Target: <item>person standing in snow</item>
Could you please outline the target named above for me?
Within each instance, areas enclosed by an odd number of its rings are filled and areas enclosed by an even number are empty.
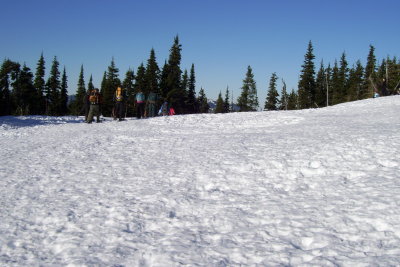
[[[160,111],[159,109],[158,115],[165,116],[167,116],[169,113],[168,104],[169,103],[165,100],[161,107],[160,106]]]
[[[95,115],[97,119],[96,122],[99,123],[100,121],[100,106],[102,102],[102,97],[99,91],[100,90],[96,88],[91,91],[89,96],[90,108],[87,120],[86,122],[88,123],[92,123],[93,122],[93,118]]]
[[[147,107],[146,114],[147,112],[147,117],[152,117],[156,116],[156,108],[157,94],[153,92],[150,92],[147,101]]]
[[[385,78],[383,78],[380,88],[381,94],[383,96],[387,96],[388,94],[387,87],[387,83]]]
[[[141,90],[140,89],[136,95],[136,103],[137,119],[144,118],[145,108],[145,96]]]
[[[125,91],[119,86],[118,86],[116,91],[115,92],[114,96],[115,108],[115,119],[117,119],[120,121],[124,120],[125,101],[126,97]]]

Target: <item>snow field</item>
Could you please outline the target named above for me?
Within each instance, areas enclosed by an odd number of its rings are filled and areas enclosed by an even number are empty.
[[[72,266],[268,266],[286,265],[297,266],[394,266],[400,264],[400,165],[400,118],[400,96],[354,102],[316,110],[245,113],[186,115],[120,122],[108,120],[99,124],[84,125],[82,118],[12,117],[0,118],[1,164],[0,173],[0,264],[7,266],[67,265]]]

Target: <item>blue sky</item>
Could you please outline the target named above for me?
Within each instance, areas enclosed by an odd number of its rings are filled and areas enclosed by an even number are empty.
[[[399,56],[400,38],[399,19],[400,1],[390,0],[373,1],[369,0],[326,1],[320,0],[289,1],[245,0],[153,0],[140,1],[116,0],[111,1],[101,0],[39,0],[35,1],[3,1],[0,22],[2,36],[0,44],[0,57],[26,64],[35,72],[38,59],[43,51],[48,74],[53,57],[57,56],[61,68],[66,67],[68,78],[69,94],[75,94],[80,67],[84,66],[86,84],[92,74],[95,86],[99,87],[104,72],[113,58],[120,71],[120,78],[123,79],[128,68],[136,69],[142,62],[146,64],[151,48],[155,50],[160,69],[167,58],[174,38],[178,33],[182,46],[182,69],[190,69],[191,64],[195,63],[196,81],[196,92],[203,86],[208,97],[215,99],[220,91],[224,92],[227,85],[237,99],[248,65],[252,67],[257,85],[260,106],[264,105],[270,77],[273,72],[286,81],[289,90],[296,87],[309,40],[313,43],[317,69],[322,59],[327,63],[333,63],[344,51],[351,66],[359,58],[364,65],[371,43],[376,49],[376,56],[380,60],[388,56]]]

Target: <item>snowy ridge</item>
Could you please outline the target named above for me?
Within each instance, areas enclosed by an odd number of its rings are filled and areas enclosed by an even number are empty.
[[[82,124],[82,117],[0,117],[0,154],[2,161],[0,171],[0,265],[5,266],[206,266],[275,266],[280,265],[303,266],[395,266],[400,264],[400,117],[400,95],[350,103],[314,110],[218,114],[187,115],[118,122],[107,119],[102,124]]]

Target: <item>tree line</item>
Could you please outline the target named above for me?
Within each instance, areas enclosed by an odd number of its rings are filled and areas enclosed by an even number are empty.
[[[367,58],[367,62],[364,67],[359,59],[351,68],[343,51],[339,62],[335,61],[333,65],[329,63],[326,67],[322,61],[318,70],[316,73],[315,60],[312,43],[310,40],[301,71],[297,92],[293,88],[290,94],[287,90],[285,81],[282,79],[283,86],[280,95],[277,89],[277,82],[279,78],[276,73],[272,74],[270,80],[264,107],[264,110],[290,110],[316,108],[369,98],[373,97],[375,92],[381,95],[391,95],[400,93],[400,61],[396,57],[383,59],[379,65],[375,55],[375,48],[371,44]],[[255,111],[259,108],[256,85],[252,69],[249,65],[247,71],[241,90],[241,94],[237,100],[240,111]]]
[[[126,72],[124,79],[120,80],[119,71],[113,59],[104,73],[100,88],[103,97],[102,112],[103,116],[110,116],[114,105],[113,98],[116,88],[121,86],[126,91],[128,107],[128,116],[134,116],[134,95],[141,90],[147,96],[151,91],[158,95],[158,102],[160,106],[165,99],[172,105],[178,114],[206,113],[209,109],[207,97],[202,87],[196,96],[196,81],[194,64],[191,65],[190,72],[181,69],[181,52],[182,48],[177,35],[170,50],[169,58],[165,62],[162,68],[158,66],[154,49],[151,49],[149,58],[146,65],[140,64],[135,73],[131,68]],[[52,116],[83,115],[84,98],[88,91],[94,89],[92,74],[86,87],[83,64],[81,68],[76,93],[73,101],[68,102],[68,87],[67,76],[65,66],[61,75],[59,68],[59,63],[56,56],[54,57],[48,79],[45,81],[45,60],[42,52],[37,64],[35,76],[29,67],[7,59],[3,61],[0,70],[0,115],[48,115]]]
[[[343,51],[339,63],[336,59],[334,64],[325,66],[323,60],[316,72],[312,41],[308,45],[301,71],[297,90],[293,89],[289,94],[285,82],[282,78],[283,86],[279,95],[277,85],[279,78],[275,72],[270,78],[264,110],[287,110],[315,108],[373,97],[374,92],[378,91],[384,78],[389,95],[398,93],[400,77],[400,62],[396,57],[383,59],[379,65],[375,56],[375,49],[371,44],[365,67],[359,59],[351,68]],[[141,91],[147,95],[152,91],[159,96],[158,107],[165,100],[172,104],[177,114],[208,113],[210,108],[207,97],[202,87],[196,95],[196,83],[194,63],[189,71],[181,69],[181,54],[182,46],[177,35],[170,50],[169,57],[161,69],[157,62],[154,49],[151,49],[149,58],[146,65],[140,64],[135,73],[132,69],[127,70],[123,80],[119,76],[119,71],[113,59],[104,73],[99,92],[103,95],[102,116],[110,116],[114,105],[113,98],[116,88],[120,86],[126,90],[127,100],[127,116],[135,116],[134,97],[137,92]],[[42,53],[37,63],[35,74],[25,65],[6,59],[2,63],[0,70],[0,115],[48,115],[52,116],[75,115],[83,115],[84,96],[94,88],[92,74],[86,87],[83,64],[81,68],[76,93],[73,101],[68,101],[68,82],[65,66],[61,74],[59,70],[59,64],[56,55],[53,59],[48,79],[45,81],[45,61]],[[234,102],[227,87],[223,98],[220,91],[216,104],[215,113],[225,113],[235,111],[256,111],[260,107],[252,67],[248,65],[241,89],[241,93],[236,102],[237,109],[233,108]]]

